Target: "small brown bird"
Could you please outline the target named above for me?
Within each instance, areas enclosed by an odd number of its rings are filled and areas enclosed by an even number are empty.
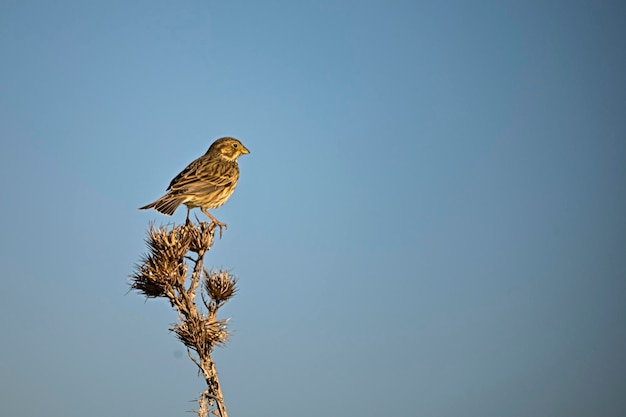
[[[238,182],[239,174],[239,169],[237,161],[238,157],[244,154],[248,154],[249,150],[237,139],[230,137],[224,137],[217,140],[211,145],[206,153],[191,163],[171,181],[166,194],[154,202],[139,209],[154,209],[163,214],[172,215],[180,204],[185,204],[187,208],[187,221],[189,221],[189,213],[192,208],[200,208],[220,229],[228,226],[218,221],[214,216],[209,213],[208,209],[217,208],[224,204],[232,194]]]

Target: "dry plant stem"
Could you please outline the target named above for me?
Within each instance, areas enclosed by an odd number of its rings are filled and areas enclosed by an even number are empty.
[[[227,417],[227,413],[223,398],[223,396],[219,382],[215,365],[210,357],[201,361],[201,368],[203,372],[206,383],[209,388],[203,394],[211,400],[215,400],[219,414],[215,414],[221,417]],[[210,392],[213,391],[213,394]]]
[[[197,414],[201,417],[208,416],[209,409],[206,405],[212,405],[214,400],[218,408],[216,415],[220,417],[228,417],[215,365],[210,355],[204,355],[200,352],[197,352],[200,358],[199,362],[194,358],[192,354],[188,351],[189,356],[203,374],[208,388],[202,394],[200,398],[200,407]],[[198,254],[198,258],[194,260],[195,264],[191,279],[191,283],[188,290],[185,294],[185,314],[188,319],[199,319],[199,315],[196,307],[195,298],[197,290],[203,270],[203,258],[205,253],[202,249]]]
[[[228,271],[208,272],[203,268],[203,258],[212,246],[216,227],[223,226],[219,222],[194,224],[187,219],[185,225],[168,228],[150,228],[147,241],[151,253],[143,257],[143,264],[136,265],[136,273],[131,276],[132,288],[149,297],[166,297],[177,311],[179,320],[171,329],[186,346],[188,355],[204,378],[207,386],[198,399],[199,407],[196,411],[199,417],[207,417],[210,412],[219,417],[228,417],[212,353],[214,346],[224,343],[228,338],[226,327],[226,320],[217,320],[216,315],[217,311],[236,291],[236,279],[230,276]],[[202,281],[202,298],[206,312],[199,310],[195,299]],[[194,263],[191,274],[187,273],[187,263]],[[196,256],[188,256],[189,252],[195,253]],[[205,292],[209,299],[205,300]]]

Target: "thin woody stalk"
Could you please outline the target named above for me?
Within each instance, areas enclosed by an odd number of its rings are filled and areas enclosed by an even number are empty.
[[[214,241],[215,223],[200,222],[196,225],[190,222],[182,226],[156,228],[151,224],[146,241],[149,251],[135,267],[135,272],[131,277],[131,288],[150,298],[162,297],[168,299],[177,312],[179,321],[170,328],[187,348],[188,355],[202,373],[208,388],[198,397],[199,409],[195,410],[199,417],[207,417],[210,411],[219,417],[227,417],[227,412],[215,365],[211,355],[214,347],[225,343],[228,339],[227,320],[217,319],[217,310],[236,293],[236,279],[225,270],[209,272],[203,268],[204,255],[210,250]],[[205,309],[199,308],[196,302],[200,297]],[[188,274],[191,264],[194,268]],[[201,291],[198,298],[198,287]]]

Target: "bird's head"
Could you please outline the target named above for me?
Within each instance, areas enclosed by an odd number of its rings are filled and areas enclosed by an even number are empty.
[[[237,139],[230,137],[222,137],[224,138],[217,139],[210,147],[207,152],[207,154],[212,155],[219,156],[225,159],[230,160],[236,160],[241,155],[250,153],[248,149]]]

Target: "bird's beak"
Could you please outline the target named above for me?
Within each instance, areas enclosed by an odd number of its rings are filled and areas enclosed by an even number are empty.
[[[250,152],[246,147],[242,145],[240,149],[240,153],[243,154],[249,154]]]

